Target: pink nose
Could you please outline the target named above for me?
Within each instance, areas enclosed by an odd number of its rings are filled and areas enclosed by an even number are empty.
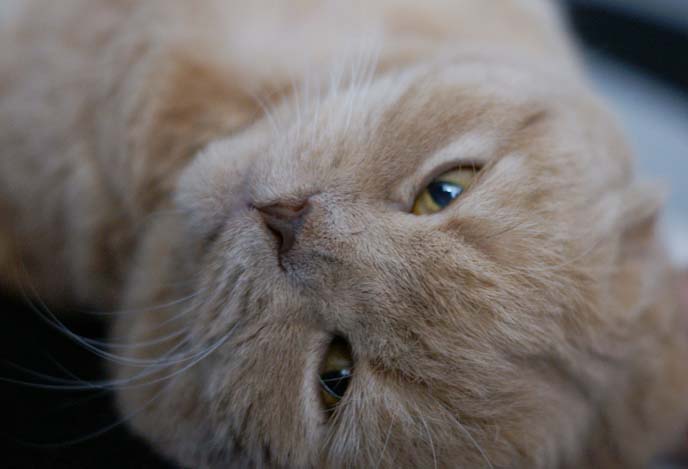
[[[304,218],[310,207],[307,199],[294,204],[282,203],[277,203],[256,208],[259,212],[266,226],[276,238],[278,245],[278,250],[279,254],[285,254],[292,248],[295,243],[297,233],[303,224]]]

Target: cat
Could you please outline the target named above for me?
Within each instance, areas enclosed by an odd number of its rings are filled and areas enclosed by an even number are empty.
[[[658,190],[635,179],[630,150],[608,111],[591,91],[556,5],[545,0],[384,0],[360,1],[80,0],[48,1],[8,2],[0,42],[0,286],[60,308],[115,309],[109,349],[75,336],[84,346],[108,359],[112,380],[94,385],[114,390],[123,421],[170,460],[187,467],[433,467],[612,468],[644,467],[653,456],[679,445],[688,419],[688,324],[679,310],[675,278],[655,229],[662,201]]]

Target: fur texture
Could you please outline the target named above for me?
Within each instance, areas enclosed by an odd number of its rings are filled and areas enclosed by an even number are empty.
[[[279,6],[267,1],[32,0],[13,10],[0,39],[0,279],[5,288],[29,290],[54,305],[75,304],[120,308],[113,327],[109,357],[122,416],[166,456],[188,467],[642,467],[652,456],[678,442],[688,417],[688,331],[669,267],[654,231],[661,200],[655,189],[635,181],[630,153],[610,116],[588,90],[555,9],[545,0],[465,0],[325,2],[298,0]],[[482,167],[475,185],[447,210],[429,217],[409,214],[413,199],[438,169],[471,163]],[[345,336],[354,351],[355,371],[349,390],[333,416],[324,413],[318,396],[317,369],[333,334]],[[290,252],[281,256],[255,207],[308,200],[311,205]]]

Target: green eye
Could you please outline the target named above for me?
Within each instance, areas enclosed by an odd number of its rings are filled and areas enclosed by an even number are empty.
[[[443,174],[429,184],[415,200],[412,212],[416,215],[425,215],[437,213],[448,206],[465,192],[473,181],[477,172],[474,168],[460,168],[449,171]]]
[[[349,385],[353,371],[353,362],[351,350],[349,344],[342,338],[336,337],[329,346],[324,360],[320,370],[320,374],[319,378],[321,390],[321,397],[326,410],[332,411],[343,397]]]

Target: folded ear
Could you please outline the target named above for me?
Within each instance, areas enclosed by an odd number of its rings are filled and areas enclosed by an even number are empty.
[[[626,235],[631,235],[635,233],[639,230],[644,231],[650,227],[654,227],[667,197],[667,190],[665,186],[660,183],[654,182],[637,182],[630,187],[623,196],[622,212],[620,221]]]
[[[658,228],[661,211],[666,195],[666,190],[662,185],[654,183],[635,183],[623,195],[622,210],[618,220],[620,231],[619,245],[617,255],[617,263],[612,282],[621,310],[628,319],[641,314],[659,301],[666,292],[666,286],[671,283],[669,264]]]
[[[682,310],[685,314],[687,318],[688,317],[688,270],[678,273],[678,285]]]

